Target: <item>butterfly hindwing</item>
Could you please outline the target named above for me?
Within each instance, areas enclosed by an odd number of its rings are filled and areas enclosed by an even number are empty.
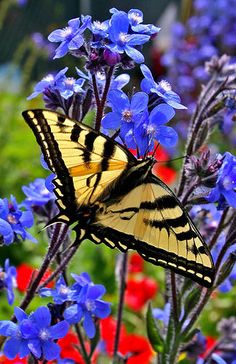
[[[212,259],[207,247],[200,234],[189,216],[173,193],[161,180],[150,174],[143,183],[137,186],[126,194],[116,203],[108,204],[104,208],[102,212],[97,214],[92,239],[103,240],[109,247],[116,247],[123,251],[130,249],[134,249],[146,260],[154,264],[169,268],[181,274],[189,277],[205,286],[211,286],[214,278],[214,269]]]
[[[26,121],[32,129],[41,148],[45,159],[49,167],[56,175],[54,182],[58,205],[61,213],[66,221],[75,218],[75,213],[81,204],[92,204],[103,191],[109,185],[121,175],[126,168],[135,163],[135,158],[129,154],[113,140],[99,133],[83,124],[76,122],[58,113],[47,110],[36,109],[23,112],[23,115]]]

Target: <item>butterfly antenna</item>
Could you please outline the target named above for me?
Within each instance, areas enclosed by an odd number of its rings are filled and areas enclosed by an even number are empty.
[[[115,132],[111,137],[111,139],[114,139],[112,140],[116,139],[117,136],[119,136],[120,128],[115,131]]]
[[[186,156],[183,156],[167,160],[164,160],[158,161],[158,165],[160,163],[164,163],[171,162],[183,159],[188,157],[188,155],[184,155]]]

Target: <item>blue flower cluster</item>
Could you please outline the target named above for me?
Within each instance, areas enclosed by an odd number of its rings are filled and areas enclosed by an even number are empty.
[[[103,22],[93,21],[90,16],[81,17],[81,20],[77,18],[70,20],[66,28],[56,30],[51,33],[48,38],[50,42],[56,42],[60,43],[59,47],[56,50],[56,54],[54,58],[59,58],[65,56],[68,52],[72,53],[83,54],[87,51],[83,48],[85,41],[83,34],[86,29],[88,29],[92,32],[91,46],[93,50],[93,60],[101,57],[102,54],[104,60],[110,66],[120,62],[123,56],[127,56],[131,59],[138,63],[142,63],[144,60],[142,53],[136,48],[149,41],[150,37],[158,33],[160,29],[150,24],[146,25],[142,24],[143,20],[143,15],[141,11],[137,9],[132,9],[127,13],[114,8],[109,11],[112,13],[111,19]]]
[[[65,336],[69,328],[69,324],[64,320],[59,322],[54,325],[51,325],[51,315],[49,309],[46,307],[40,307],[34,312],[33,312],[28,316],[22,309],[15,307],[14,312],[18,322],[17,324],[7,320],[0,321],[0,334],[4,336],[8,337],[3,350],[5,356],[10,359],[14,359],[18,354],[20,359],[25,357],[31,353],[35,357],[39,359],[43,358],[47,360],[51,360],[59,358],[60,352],[60,346],[54,341]]]
[[[194,0],[192,16],[187,20],[186,24],[177,23],[173,26],[171,34],[171,45],[162,57],[161,62],[168,70],[168,79],[179,91],[184,104],[188,106],[189,115],[191,115],[196,103],[196,99],[201,89],[201,84],[208,79],[208,75],[205,70],[205,62],[210,60],[213,55],[218,55],[227,54],[235,58],[236,44],[236,40],[234,35],[236,30],[236,0],[218,0],[212,1],[209,7],[209,0]],[[224,123],[230,124],[231,129],[233,125],[232,120],[232,114],[228,113],[227,118],[224,116]],[[222,129],[225,129],[223,124]]]
[[[190,213],[192,218],[201,226],[200,230],[203,237],[207,244],[209,243],[220,222],[222,215],[222,210],[217,209],[216,204],[212,203],[201,205],[196,205],[191,209]],[[233,286],[236,282],[236,266],[235,264],[232,270],[222,283],[218,287],[219,291],[225,293],[231,290]],[[211,250],[212,257],[215,264],[220,253],[224,247],[226,242],[226,235],[224,231],[218,236],[215,244]],[[225,263],[231,253],[235,251],[236,240],[235,243],[229,248],[227,250],[222,261],[222,265]]]
[[[64,317],[69,324],[79,323],[83,318],[83,326],[86,333],[89,338],[93,338],[95,336],[96,330],[95,324],[93,318],[106,318],[110,313],[110,304],[100,299],[105,293],[105,287],[102,285],[95,285],[91,280],[87,273],[82,273],[81,275],[71,274],[76,282],[70,287],[67,286],[62,276],[57,281],[55,289],[43,288],[39,291],[42,297],[48,297],[52,296],[55,304],[60,305],[66,302],[71,305],[64,310]]]
[[[212,189],[209,195],[207,197],[208,202],[218,202],[218,209],[223,209],[227,206],[231,206],[236,208],[236,190],[235,192],[236,184],[236,157],[227,151],[223,156],[223,163],[220,169],[218,174],[218,178],[216,182],[216,186]]]
[[[124,68],[131,68],[131,62],[142,63],[144,58],[140,50],[142,45],[148,41],[159,32],[160,28],[150,24],[143,24],[143,13],[137,9],[131,9],[128,13],[112,8],[111,13],[111,18],[103,22],[93,21],[90,16],[83,17],[70,20],[67,27],[53,31],[48,38],[51,42],[60,43],[54,58],[64,57],[68,52],[75,56],[84,56],[86,72],[76,68],[78,79],[66,76],[67,66],[55,75],[50,74],[44,78],[35,86],[34,91],[27,99],[31,99],[42,93],[47,108],[54,110],[61,108],[67,115],[81,121],[85,114],[80,112],[78,105],[82,105],[82,110],[88,110],[96,104],[98,109],[102,105],[111,107],[112,111],[105,114],[101,124],[105,133],[117,132],[119,142],[123,143],[126,147],[137,150],[138,157],[144,157],[153,150],[155,141],[166,147],[172,147],[176,145],[178,137],[174,129],[166,125],[175,115],[174,109],[186,109],[181,103],[180,98],[171,88],[170,84],[164,80],[156,83],[150,71],[146,65],[141,65],[141,71],[144,77],[140,86],[142,91],[134,93],[130,98],[121,90],[129,81],[129,75],[125,74],[108,78],[108,70],[115,66],[120,66]],[[91,35],[88,41],[84,34],[86,30]],[[103,99],[106,88],[108,88],[107,99]],[[92,94],[92,100],[90,96],[89,90]]]

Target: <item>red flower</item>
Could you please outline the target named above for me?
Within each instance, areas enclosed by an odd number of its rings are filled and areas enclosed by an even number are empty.
[[[30,266],[30,265],[23,263],[17,267],[17,287],[21,292],[25,292],[28,287],[29,284],[33,274],[35,271],[35,275],[37,272],[38,271]],[[42,284],[51,274],[52,272],[49,268],[45,273],[41,281]],[[47,287],[52,288],[54,284],[52,281],[47,285]]]
[[[172,184],[173,183],[175,179],[177,174],[175,170],[167,166],[163,163],[158,163],[158,161],[160,162],[167,161],[169,160],[169,156],[167,152],[161,147],[159,146],[156,151],[155,156],[154,156],[157,161],[153,168],[153,173],[159,177],[162,181],[168,184]]]
[[[129,268],[128,266],[129,273],[138,273],[143,271],[144,263],[144,261],[142,257],[137,253],[132,253],[129,260]]]
[[[206,348],[204,352],[204,354],[203,352],[200,356],[201,358],[205,358],[208,354],[209,351],[211,351],[215,344],[217,340],[214,338],[209,336],[207,337],[206,338]]]
[[[125,296],[125,301],[127,305],[128,306],[135,311],[138,311],[143,308],[147,301],[154,297],[157,292],[158,286],[155,280],[152,279],[148,277],[143,277],[145,278],[137,279],[129,279],[127,283],[127,286]]]
[[[111,317],[107,317],[107,318],[101,320],[100,323],[100,327],[101,337],[104,342],[106,352],[111,356],[113,355],[114,349],[114,342],[116,329],[117,323],[115,319]],[[126,336],[126,330],[124,325],[122,323],[121,328],[120,337],[121,339]]]
[[[136,363],[145,364],[149,364],[153,354],[151,347],[148,341],[145,337],[139,336],[140,335],[127,334],[125,326],[121,324],[120,341],[118,351],[122,354],[128,357],[127,364],[138,364]],[[114,346],[114,341],[117,323],[115,319],[109,316],[108,318],[101,320],[101,337],[104,342],[106,351],[110,357],[113,356]]]
[[[159,145],[154,155],[154,157],[157,161],[154,166],[152,170],[153,174],[157,176],[164,182],[167,184],[171,184],[173,183],[175,179],[177,174],[175,170],[170,167],[166,166],[163,162],[167,162],[169,160],[169,156],[167,152],[160,146]],[[137,151],[133,149],[129,149],[131,153],[135,156],[137,156]],[[150,152],[148,156],[152,156],[153,152]],[[162,162],[163,163],[158,163],[158,162]]]
[[[72,332],[68,332],[66,336],[63,338],[58,340],[58,344],[61,348],[60,358],[61,356],[61,358],[74,360],[75,364],[85,364],[85,362],[79,350],[80,346],[80,344],[78,338],[76,334]],[[91,364],[95,364],[96,362],[97,356],[97,352],[96,351],[93,355]],[[86,349],[89,349],[89,345],[90,344],[86,343],[85,344]]]
[[[131,334],[129,335],[128,335],[124,338],[120,340],[119,351],[120,352],[124,355],[128,354],[129,358],[127,361],[127,364],[135,364],[139,363],[144,364],[149,364],[151,361],[153,354],[153,352],[151,346],[146,338],[138,335]]]
[[[27,364],[27,360],[26,358],[20,359],[17,357],[16,358],[12,360],[8,359],[3,355],[4,356],[0,356],[0,363],[7,364]]]

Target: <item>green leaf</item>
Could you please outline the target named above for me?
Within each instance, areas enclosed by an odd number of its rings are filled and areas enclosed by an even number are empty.
[[[186,315],[192,311],[196,307],[199,302],[202,290],[198,286],[191,291],[189,293],[185,300],[184,307],[185,311],[185,315]]]
[[[149,303],[146,317],[147,333],[148,337],[153,349],[156,353],[162,353],[164,349],[164,342],[159,330],[156,322],[154,316],[153,318],[152,309],[151,303],[150,305]]]

